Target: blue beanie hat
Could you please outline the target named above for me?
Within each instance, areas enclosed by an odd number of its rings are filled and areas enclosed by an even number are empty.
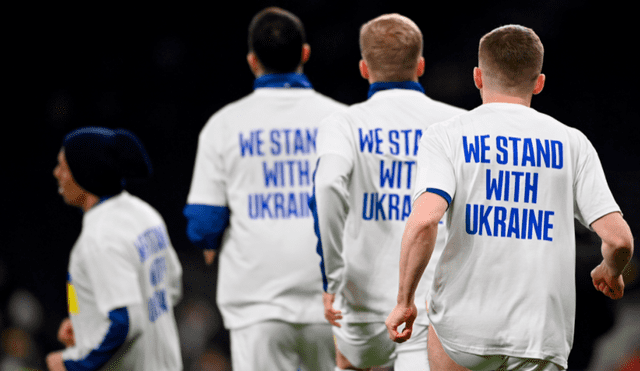
[[[124,189],[124,179],[129,178],[146,178],[150,176],[152,171],[150,160],[144,147],[138,138],[130,131],[123,129],[114,130],[101,127],[85,127],[72,131],[66,135],[62,144],[67,162],[74,178],[79,185],[87,191],[100,197],[118,194]]]

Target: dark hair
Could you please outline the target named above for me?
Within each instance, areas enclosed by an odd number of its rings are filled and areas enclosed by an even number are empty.
[[[277,7],[269,7],[256,14],[252,20],[249,27],[249,50],[255,53],[263,66],[269,73],[285,73],[295,71],[301,62],[302,47],[306,40],[303,24],[295,15],[287,11]]]
[[[526,89],[534,84],[542,69],[544,51],[541,41],[532,29],[517,25],[506,25],[492,31],[482,37],[479,47],[479,59],[488,68],[487,72],[494,75],[504,87],[511,88],[521,87]]]
[[[151,162],[144,146],[135,134],[125,129],[112,129],[101,127],[83,127],[67,134],[64,139],[62,145],[69,168],[76,182],[83,188],[93,194],[100,196],[114,195],[123,190],[125,179],[146,178],[150,176],[152,171]]]

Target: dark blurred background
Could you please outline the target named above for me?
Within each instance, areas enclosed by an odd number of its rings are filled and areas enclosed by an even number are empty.
[[[132,192],[149,202],[163,215],[184,269],[185,296],[177,311],[186,370],[228,369],[228,340],[215,305],[215,266],[206,268],[199,253],[187,241],[182,213],[190,184],[198,133],[210,115],[226,104],[251,92],[253,79],[246,63],[248,23],[256,12],[267,6],[278,5],[297,14],[305,25],[312,52],[305,71],[317,91],[349,105],[366,99],[368,83],[359,76],[358,29],[365,21],[384,13],[397,12],[414,19],[424,34],[425,75],[419,80],[430,97],[471,110],[482,102],[472,80],[479,38],[494,27],[515,22],[535,29],[545,46],[546,89],[532,101],[534,108],[584,132],[599,152],[610,186],[635,236],[640,235],[639,196],[640,167],[638,97],[637,17],[630,8],[612,3],[561,0],[472,2],[290,0],[286,1],[241,1],[203,4],[119,5],[104,3],[79,7],[60,5],[24,5],[5,8],[2,54],[5,63],[3,80],[4,164],[0,259],[0,326],[1,334],[0,371],[21,365],[41,369],[45,354],[62,347],[56,340],[57,327],[66,315],[65,284],[69,252],[81,228],[81,212],[62,203],[52,173],[64,133],[86,125],[128,128],[138,134],[146,146],[154,163],[155,175],[148,183],[133,186]],[[575,342],[570,361],[570,369],[618,369],[639,355],[640,323],[637,265],[629,269],[627,297],[614,303],[593,290],[588,272],[601,260],[598,237],[579,227],[577,268],[578,310]]]

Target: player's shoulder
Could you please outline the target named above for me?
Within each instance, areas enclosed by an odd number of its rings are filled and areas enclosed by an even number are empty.
[[[147,202],[138,197],[124,191],[119,194],[108,199],[95,206],[95,210],[90,210],[83,224],[91,230],[93,235],[99,236],[99,238],[108,238],[121,232],[130,231],[135,234],[135,228],[143,228],[147,225],[152,225],[164,222],[162,217],[158,211]]]
[[[335,112],[347,109],[347,105],[312,89],[258,89],[239,99],[225,105],[212,114],[206,122],[201,131],[201,137],[224,137],[223,132],[231,127],[236,129],[244,124],[252,124],[263,113],[264,109],[269,109],[280,102],[288,98],[297,100],[296,104],[289,105],[286,111],[293,112],[294,109],[311,117],[318,118],[324,118]]]
[[[304,121],[318,125],[328,118],[331,117],[337,113],[343,112],[349,108],[347,104],[340,102],[333,98],[323,94],[313,89],[296,89],[301,96],[301,99],[295,103],[295,109],[298,115],[304,116]]]
[[[573,127],[564,123],[552,116],[546,113],[541,112],[536,110],[536,111],[540,116],[545,118],[550,125],[559,130],[565,131],[569,135],[575,138],[580,139],[587,139],[587,138],[582,131],[575,127]]]
[[[233,126],[233,122],[237,121],[236,117],[242,117],[247,110],[252,104],[252,94],[249,94],[239,99],[228,103],[219,108],[209,116],[200,130],[199,136],[199,140],[207,142],[216,141],[216,138],[226,137],[225,134],[229,126]]]
[[[443,123],[443,125],[450,125],[455,122],[460,122],[459,117],[468,113],[469,110],[427,97],[427,102],[425,110],[426,114],[425,115],[430,123],[428,126],[432,126],[438,124]]]
[[[329,96],[319,92],[313,89],[309,89],[312,97],[317,100],[324,103],[327,107],[338,110],[343,110],[349,107],[348,105],[333,98]]]
[[[254,93],[251,93],[243,97],[234,101],[227,103],[221,107],[211,114],[205,123],[203,131],[213,126],[217,126],[222,125],[226,118],[232,118],[237,116],[237,113],[242,112],[246,110],[247,106],[252,105],[252,101],[256,98]]]
[[[449,115],[445,116],[443,119],[436,122],[428,127],[428,130],[435,131],[439,131],[454,130],[459,127],[463,126],[470,121],[471,115],[471,111],[466,110],[462,109],[452,110],[448,111]]]
[[[389,106],[393,104],[389,98],[388,91],[384,91],[373,95],[373,96],[365,100],[349,104],[344,107],[344,109],[338,111],[329,116],[332,120],[338,120],[346,122],[354,121],[358,121],[366,117],[375,116],[379,113],[389,112]]]
[[[423,125],[428,126],[438,122],[446,120],[454,116],[467,112],[466,109],[430,97],[424,93],[408,89],[392,89],[390,90],[377,93],[360,105],[353,105],[356,107],[362,107],[362,110],[369,111],[374,113],[381,112],[387,118],[389,114],[402,120],[416,118],[421,121]],[[406,118],[400,118],[406,116]]]
[[[575,127],[573,127],[562,122],[549,114],[530,108],[544,123],[546,125],[544,129],[549,131],[550,133],[554,131],[564,133],[571,141],[584,142],[584,141],[589,142],[589,140],[585,134],[582,131]]]
[[[468,112],[470,110],[464,109],[466,108],[459,107],[449,103],[429,97],[425,95],[427,101],[429,105],[435,108],[452,117]]]
[[[345,130],[350,127],[354,125],[358,116],[358,110],[361,103],[357,103],[349,106],[346,105],[340,109],[336,110],[328,115],[323,119],[321,121],[319,125],[319,131],[336,130]]]
[[[591,141],[582,131],[577,128],[569,126],[565,124],[558,122],[559,128],[560,126],[568,138],[571,148],[574,149],[579,154],[583,154],[595,151],[595,147],[593,145]]]
[[[85,214],[82,230],[77,243],[74,248],[80,259],[88,259],[94,262],[96,256],[106,257],[111,256],[122,256],[132,258],[136,255],[134,246],[139,238],[150,230],[160,229],[166,232],[166,226],[160,213],[147,202],[136,196],[124,191],[118,195],[114,196],[95,206]]]

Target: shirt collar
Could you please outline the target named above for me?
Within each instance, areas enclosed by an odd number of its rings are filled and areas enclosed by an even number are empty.
[[[80,208],[79,210],[81,215],[85,215],[90,212],[96,207],[99,205],[104,204],[102,203],[117,195],[108,195],[104,196],[100,196],[98,200],[91,208],[86,211],[84,211]]]
[[[111,198],[115,196],[116,195],[108,195],[104,196],[101,196],[99,199],[98,203],[96,205],[104,203],[106,201]]]
[[[399,82],[376,82],[371,84],[369,88],[368,94],[368,98],[371,98],[376,92],[384,90],[395,89],[404,89],[413,90],[425,93],[424,89],[418,82],[410,81],[403,81]]]
[[[254,84],[254,89],[265,88],[302,88],[311,89],[312,86],[305,74],[298,73],[278,73],[274,74],[269,74],[263,75],[255,79]]]

